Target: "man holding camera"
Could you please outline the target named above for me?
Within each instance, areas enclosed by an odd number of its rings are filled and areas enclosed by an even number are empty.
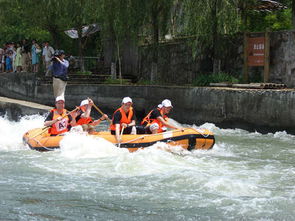
[[[52,67],[53,85],[53,89],[55,98],[59,96],[65,97],[64,96],[65,90],[68,78],[67,74],[68,72],[69,63],[65,58],[65,54],[63,50],[57,50],[54,55],[55,55],[52,60]]]

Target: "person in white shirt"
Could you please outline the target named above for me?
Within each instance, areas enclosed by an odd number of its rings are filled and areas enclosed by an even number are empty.
[[[49,76],[49,67],[52,63],[52,61],[51,61],[53,56],[55,52],[53,48],[49,45],[49,42],[44,42],[43,53],[42,51],[43,64],[45,64],[46,74],[46,76]]]
[[[0,72],[4,72],[4,62],[5,64],[4,60],[4,56],[5,58],[4,53],[4,49],[0,48]]]

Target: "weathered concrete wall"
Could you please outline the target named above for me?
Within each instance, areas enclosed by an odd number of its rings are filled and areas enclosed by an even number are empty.
[[[284,32],[274,32],[270,34],[270,81],[277,83],[283,83],[290,87],[295,87],[295,31],[286,31]]]
[[[189,42],[193,39],[183,39],[176,42],[172,42],[168,44],[160,44],[158,70],[158,81],[169,83],[177,83],[181,84],[190,83],[195,79],[198,74],[212,71],[212,64],[208,58],[206,53],[200,56],[194,58],[192,52],[192,46]],[[270,32],[270,77],[269,81],[275,83],[281,83],[285,84],[289,87],[295,88],[295,30],[291,31]],[[223,48],[220,59],[220,65],[221,71],[231,73],[240,74],[242,77],[243,61],[243,35],[241,34],[230,40],[225,38],[221,41],[219,46]],[[139,76],[145,79],[149,79],[151,68],[151,58],[152,52],[150,46],[140,47],[139,71],[138,69]],[[250,75],[254,79],[260,79],[255,75],[259,75],[262,81],[263,67],[257,68],[249,68]]]
[[[22,116],[36,114],[36,113],[43,114],[48,113],[48,111],[53,108],[52,107],[38,104],[30,102],[20,100],[5,98],[7,97],[0,97],[0,116],[6,115],[8,118],[16,121],[17,120]]]
[[[174,41],[159,44],[158,69],[157,82],[162,82],[174,84],[189,84],[200,74],[212,72],[213,66],[209,51],[208,50],[201,52],[202,45],[195,45],[195,38],[188,38],[186,39],[178,39]],[[242,48],[243,36],[239,35],[231,39],[225,38],[220,41],[220,47],[223,48],[219,58],[221,71],[231,73],[242,73],[243,61],[243,52]],[[153,55],[151,46],[148,45],[139,47],[139,68],[138,72],[141,79],[150,79],[152,56]],[[195,56],[193,54],[193,47],[196,47]]]
[[[78,105],[82,99],[89,97],[93,99],[97,106],[107,113],[111,113],[120,105],[121,99],[125,96],[129,96],[133,98],[134,102],[134,107],[139,118],[150,109],[166,98],[171,99],[174,107],[171,117],[182,123],[201,125],[206,122],[210,122],[222,127],[229,128],[243,128],[251,131],[255,130],[265,132],[272,131],[285,130],[291,133],[295,134],[295,89],[276,90],[230,89],[198,87],[179,87],[157,86],[131,86],[109,85],[68,85],[66,91],[66,106],[70,109]],[[34,74],[10,74],[0,74],[0,95],[10,97],[26,100],[48,105],[53,105],[54,101],[52,89],[52,85],[38,85]]]

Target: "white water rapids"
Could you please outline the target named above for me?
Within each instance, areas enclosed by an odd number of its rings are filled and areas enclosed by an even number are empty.
[[[126,149],[120,149],[101,138],[92,138],[77,134],[69,134],[63,139],[60,150],[43,153],[31,150],[22,144],[22,136],[26,131],[43,125],[44,117],[39,115],[21,117],[19,122],[8,121],[5,117],[0,117],[0,171],[1,175],[0,182],[0,220],[295,220],[295,136],[282,132],[271,133],[267,134],[253,133],[238,129],[221,129],[209,123],[199,126],[211,130],[215,135],[216,143],[212,150],[207,151],[197,150],[190,152],[177,147],[170,147],[162,142],[130,154]],[[164,150],[167,148],[172,148],[172,153]],[[107,127],[103,124],[99,129]],[[182,125],[186,127],[196,125]]]

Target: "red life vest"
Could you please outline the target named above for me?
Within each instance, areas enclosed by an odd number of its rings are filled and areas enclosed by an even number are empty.
[[[116,113],[116,112],[120,111],[122,118],[121,116],[120,125],[120,129],[121,131],[121,127],[122,123],[130,124],[132,120],[133,114],[133,109],[131,106],[129,110],[128,117],[122,107],[118,109],[114,112],[112,120],[112,124],[110,126],[110,130],[111,130],[115,131],[116,127],[114,123],[113,125],[114,116]]]
[[[58,117],[62,117],[64,118],[60,121],[58,121],[51,126],[48,131],[50,135],[56,135],[64,133],[68,131],[69,117],[67,116],[67,112],[64,108],[62,114],[59,114],[57,110],[58,109],[52,109],[51,112],[53,113],[53,117],[52,120],[54,120],[58,118]]]
[[[77,121],[79,122],[75,122],[79,125],[88,124],[92,122],[92,118],[90,117],[86,118],[82,118],[82,117]]]
[[[157,123],[159,126],[159,128],[157,132],[160,133],[165,131],[164,128],[163,123],[159,120],[157,118],[155,119],[150,118],[151,114],[154,110],[152,110],[146,115],[148,116],[144,117],[141,123],[141,125],[144,125],[146,127],[154,123]],[[157,108],[159,111],[163,119],[166,121],[169,118],[165,115],[164,115],[163,111],[159,108]]]
[[[92,118],[91,117],[83,118],[81,115],[84,113],[81,113],[80,118],[76,123],[79,125],[88,124],[92,122]]]

